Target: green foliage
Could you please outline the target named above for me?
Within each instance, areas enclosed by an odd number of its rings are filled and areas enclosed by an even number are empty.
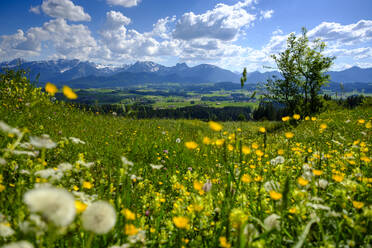
[[[286,105],[290,113],[300,113],[304,115],[308,115],[319,111],[321,106],[319,94],[322,86],[328,82],[330,76],[325,74],[332,64],[334,57],[328,57],[323,55],[325,47],[325,43],[319,40],[315,40],[311,45],[307,36],[307,31],[303,27],[302,36],[298,37],[292,32],[288,38],[286,50],[276,55],[272,55],[281,74],[282,78],[274,78],[269,80],[265,85],[267,92],[265,96],[273,100]]]

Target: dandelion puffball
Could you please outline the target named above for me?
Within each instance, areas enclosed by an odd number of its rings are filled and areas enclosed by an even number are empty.
[[[74,219],[76,213],[75,202],[74,197],[67,191],[63,189],[54,188],[50,187],[42,187],[33,189],[25,193],[24,197],[24,201],[28,206],[31,212],[39,213],[49,221],[53,222],[57,226],[66,226],[70,224]]]
[[[91,205],[83,212],[82,217],[83,226],[85,230],[91,231],[97,234],[104,234],[110,231],[114,226],[116,222],[116,214],[114,209],[109,203],[102,201],[97,201]]]
[[[2,248],[32,248],[34,247],[30,242],[26,241],[17,241],[19,242],[15,242],[9,243],[1,247]]]

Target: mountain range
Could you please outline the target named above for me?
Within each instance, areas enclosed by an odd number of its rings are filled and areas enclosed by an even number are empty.
[[[37,78],[38,73],[40,75],[38,81],[42,84],[49,81],[58,85],[67,84],[75,88],[90,88],[121,87],[146,83],[164,83],[168,82],[189,84],[228,82],[239,83],[242,75],[210,64],[201,64],[190,68],[186,63],[179,63],[174,66],[168,67],[149,61],[139,61],[131,65],[113,66],[108,66],[86,61],[61,59],[57,60],[41,61],[26,61],[21,59],[17,59],[12,61],[0,63],[0,71],[5,68],[13,69],[20,68],[29,71],[31,80]],[[344,84],[353,83],[372,83],[372,68],[366,68],[352,67],[342,71],[330,71],[331,81]],[[273,75],[280,77],[280,73],[276,71],[262,72],[254,71],[247,74],[247,84],[251,83],[254,84],[265,81]]]

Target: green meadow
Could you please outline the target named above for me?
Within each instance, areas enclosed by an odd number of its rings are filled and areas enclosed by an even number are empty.
[[[45,91],[30,85],[28,79],[19,71],[0,76],[0,247],[7,247],[54,247],[302,247],[369,247],[372,242],[372,180],[371,145],[372,107],[368,102],[354,109],[346,109],[329,102],[320,114],[313,116],[289,116],[280,122],[204,122],[197,120],[139,120],[79,110],[71,104],[53,100],[54,89]]]

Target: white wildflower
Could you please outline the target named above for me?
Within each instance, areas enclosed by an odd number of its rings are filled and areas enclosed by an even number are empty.
[[[92,166],[96,163],[92,162],[86,162],[82,160],[78,160],[77,163],[87,168],[93,167]]]
[[[86,144],[86,143],[78,138],[74,137],[69,137],[69,138],[73,143],[78,144]]]
[[[311,207],[317,210],[319,209],[322,210],[329,211],[331,210],[330,207],[320,204],[307,203],[306,206]]]
[[[249,242],[250,242],[254,239],[253,238],[257,237],[259,233],[253,224],[250,223],[248,224],[244,227],[244,234],[247,238],[248,237]]]
[[[49,168],[49,169],[40,170],[36,172],[35,171],[35,175],[43,178],[48,179],[48,178],[52,180],[52,181],[56,181],[60,180],[63,176],[63,172],[61,171]]]
[[[44,222],[39,215],[33,214],[31,214],[28,220],[21,222],[19,226],[20,230],[24,233],[30,233],[32,232],[36,234],[37,235],[43,235],[47,229],[48,228],[47,223]]]
[[[126,157],[122,156],[121,159],[123,164],[126,165],[133,166],[134,165],[133,162],[129,161]]]
[[[128,238],[129,242],[133,244],[140,242],[144,244],[145,244],[146,240],[146,234],[144,230],[140,230],[136,235],[130,235]]]
[[[120,246],[117,246],[117,245],[109,247],[110,248],[128,248],[132,245],[128,244],[124,244]]]
[[[62,172],[71,170],[72,169],[72,165],[69,163],[62,163],[58,165],[58,170],[62,171]]]
[[[320,179],[317,183],[316,181],[316,185],[323,189],[325,189],[328,185],[328,181],[324,179]]]
[[[55,147],[56,147],[57,144],[50,139],[49,135],[45,134],[44,134],[40,137],[36,137],[34,136],[30,137],[30,142],[34,147],[38,148],[42,148],[51,149]]]
[[[271,159],[270,163],[275,166],[279,164],[283,164],[285,161],[284,157],[282,156],[277,156],[276,158],[272,159]]]
[[[31,151],[15,150],[5,149],[5,151],[8,151],[15,155],[26,155],[32,157],[36,157],[40,154],[39,153],[38,151]]]
[[[91,205],[93,201],[94,202],[97,198],[97,195],[89,195],[83,192],[74,191],[72,192],[73,194],[77,199],[78,200],[84,203],[84,204]]]
[[[305,165],[304,163],[302,167],[304,171],[310,171],[311,170],[311,166],[309,164],[305,163]]]
[[[130,176],[130,179],[133,180],[141,180],[144,178],[140,177],[139,177],[133,174],[133,175]]]
[[[340,146],[342,146],[342,142],[341,144],[339,141],[332,139],[331,141],[336,144]]]
[[[348,123],[352,120],[349,119],[344,122],[347,123]]]
[[[203,186],[202,188],[204,192],[209,192],[212,188],[212,184],[209,179]]]
[[[6,160],[4,158],[0,157],[0,165],[5,165],[6,164]]]
[[[24,197],[24,201],[28,206],[31,212],[39,213],[48,220],[52,222],[58,226],[66,226],[70,224],[74,219],[76,213],[75,202],[74,198],[67,190],[49,187],[42,187],[33,189],[25,193]]]
[[[158,165],[150,164],[151,168],[154,169],[159,170],[164,166],[162,165]]]
[[[268,231],[275,229],[280,230],[280,216],[279,216],[275,214],[271,214],[270,216],[266,217],[264,221],[264,225]]]
[[[181,139],[179,138],[177,138],[176,141],[176,143],[181,143]]]
[[[29,175],[30,175],[30,171],[25,169],[21,169],[23,170],[20,170],[20,174]]]
[[[22,135],[21,134],[20,130],[16,128],[14,128],[6,124],[5,122],[1,121],[0,122],[0,130],[1,130],[6,133],[10,134],[14,134],[18,136]]]
[[[0,236],[5,238],[13,235],[15,232],[10,226],[5,223],[0,223]]]
[[[279,183],[272,180],[265,182],[264,187],[264,188],[267,192],[274,191],[278,192],[280,191],[280,187]]]
[[[28,149],[32,150],[33,149],[33,145],[32,147],[31,143],[27,142],[22,142],[24,143],[19,144],[19,147],[26,149]]]
[[[87,209],[83,212],[82,217],[83,226],[85,230],[91,231],[98,234],[104,234],[110,231],[114,226],[116,222],[116,214],[114,209],[108,202],[98,201],[87,207]]]
[[[9,243],[7,244],[2,246],[1,248],[32,248],[34,247],[30,242],[26,241],[18,241],[16,242]]]

